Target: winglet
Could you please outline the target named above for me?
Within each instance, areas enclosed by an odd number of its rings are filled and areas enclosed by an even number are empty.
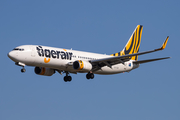
[[[165,41],[161,47],[162,48],[156,49],[156,51],[165,49],[165,48],[167,44],[167,42],[169,38],[169,37],[168,35]]]

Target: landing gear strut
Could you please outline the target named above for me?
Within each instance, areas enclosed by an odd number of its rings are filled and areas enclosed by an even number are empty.
[[[88,72],[90,73],[86,74],[86,78],[89,79],[93,79],[94,78],[94,74],[92,72]]]
[[[22,74],[23,73],[26,71],[24,67],[25,67],[25,64],[20,62],[18,62],[16,63],[15,64],[24,68],[21,69]]]
[[[72,77],[67,75],[70,73],[66,72],[66,76],[64,78],[65,83],[66,82],[70,82],[72,79]]]

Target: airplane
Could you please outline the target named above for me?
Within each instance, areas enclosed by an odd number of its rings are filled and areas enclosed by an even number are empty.
[[[87,73],[86,76],[87,79],[93,79],[95,74],[107,75],[128,72],[139,67],[139,65],[144,63],[156,61],[170,58],[171,57],[167,57],[152,59],[142,60],[138,60],[138,56],[158,51],[165,49],[169,36],[168,36],[163,44],[160,48],[148,51],[143,52],[139,52],[139,48],[140,46],[143,27],[142,25],[137,25],[137,26],[132,34],[130,38],[125,46],[122,51],[109,55],[100,54],[80,51],[69,49],[50,47],[39,45],[26,45],[18,46],[8,53],[8,57],[13,61],[15,62],[15,64],[22,67],[21,71],[22,73],[26,71],[24,67],[27,65],[28,66],[35,66],[34,71],[37,75],[52,76],[56,71],[62,75],[62,73],[65,73],[64,80],[65,82],[69,82],[73,79],[72,78],[69,73],[75,73],[73,74],[82,73]]]

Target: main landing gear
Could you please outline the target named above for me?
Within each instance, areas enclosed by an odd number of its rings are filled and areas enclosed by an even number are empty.
[[[94,78],[94,74],[92,72],[88,72],[90,73],[86,74],[86,78],[89,79],[93,79]]]
[[[69,74],[70,73],[65,71],[66,75],[65,77],[64,75],[64,80],[65,82],[69,82],[73,79],[72,78]],[[86,75],[86,78],[89,79],[93,79],[94,78],[94,74],[92,72],[88,72]]]
[[[72,79],[71,75],[70,77],[69,74],[70,73],[66,72],[65,71],[66,75],[64,78],[65,83],[66,82],[70,82]]]

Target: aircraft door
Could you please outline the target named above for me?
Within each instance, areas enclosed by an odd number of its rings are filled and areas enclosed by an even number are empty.
[[[31,56],[34,57],[36,56],[35,49],[35,47],[33,45],[31,48],[30,46],[31,52]]]
[[[30,52],[31,56],[29,60],[31,61],[31,64],[34,64],[35,60],[36,53],[35,52],[35,47],[34,46],[30,46],[31,54]]]

